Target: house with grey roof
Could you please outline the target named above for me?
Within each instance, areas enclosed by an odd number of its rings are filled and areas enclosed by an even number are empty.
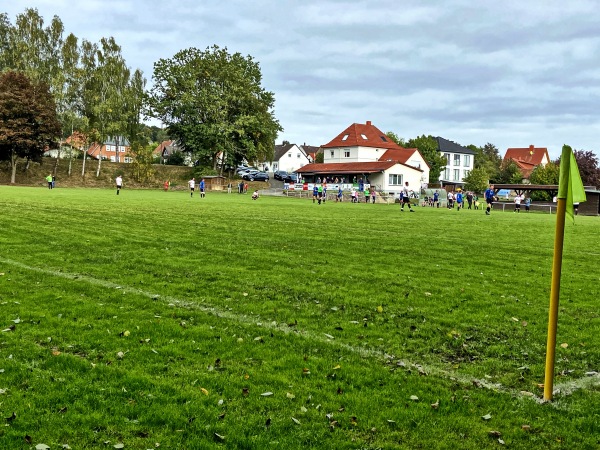
[[[464,186],[464,179],[474,167],[474,160],[475,152],[452,141],[439,137],[435,137],[438,145],[438,150],[447,161],[447,165],[440,175],[440,183],[444,186],[449,185],[460,186]]]

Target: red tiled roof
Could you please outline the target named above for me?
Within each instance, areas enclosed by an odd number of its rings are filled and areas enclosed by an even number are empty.
[[[403,165],[411,169],[422,172],[422,170],[406,164],[400,163],[397,161],[379,161],[375,162],[360,162],[338,163],[312,163],[304,166],[295,171],[299,173],[326,174],[370,173],[380,172],[388,169],[397,164]]]
[[[369,121],[364,124],[353,123],[341,133],[328,143],[322,146],[323,148],[342,147],[353,147],[358,146],[391,149],[401,149],[401,147],[389,138]]]
[[[405,164],[415,152],[418,152],[418,149],[414,148],[408,149],[400,147],[397,149],[390,149],[385,152],[379,159],[379,161],[397,161],[401,163]]]
[[[173,145],[174,140],[167,140],[162,142],[153,150],[153,154],[158,154],[158,155],[162,154],[163,150],[168,146]]]
[[[505,155],[504,160],[513,160],[516,162],[520,162],[530,164],[534,166],[540,165],[545,156],[548,163],[550,160],[547,148],[535,148],[532,144],[527,148],[508,148]]]

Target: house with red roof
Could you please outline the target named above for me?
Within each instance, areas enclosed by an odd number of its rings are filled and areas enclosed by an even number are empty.
[[[429,166],[417,149],[405,149],[397,144],[369,121],[365,123],[353,123],[329,142],[321,146],[324,163],[311,163],[296,171],[307,181],[316,181],[323,178],[332,179],[339,179],[342,184],[350,183],[359,185],[363,182],[374,186],[379,191],[394,195],[398,193],[407,181],[412,190],[419,192],[423,183],[427,183],[429,178]]]
[[[540,165],[544,166],[550,162],[550,159],[547,148],[537,148],[533,145],[531,145],[527,148],[508,148],[504,157],[503,162],[514,161],[522,172],[524,181],[530,178],[531,173],[536,166]]]
[[[133,157],[130,153],[130,145],[127,139],[121,136],[114,137],[108,137],[102,144],[95,142],[88,148],[87,153],[88,156],[94,159],[110,160],[112,162],[122,162],[129,163],[133,162]]]

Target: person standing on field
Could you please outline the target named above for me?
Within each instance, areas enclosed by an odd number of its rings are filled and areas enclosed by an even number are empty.
[[[463,206],[463,196],[461,191],[458,191],[456,195],[457,210],[460,211],[460,210]]]
[[[195,190],[195,178],[192,178],[192,179],[188,181],[188,185],[190,189],[190,197],[193,197],[193,194]]]
[[[485,191],[484,195],[486,202],[487,206],[486,211],[486,215],[490,215],[491,208],[493,207],[493,203],[495,198],[494,186],[493,184],[489,186],[489,188]]]
[[[46,178],[45,176],[45,178],[48,184],[48,189],[52,189],[52,175],[49,174]]]
[[[516,195],[514,201],[515,205],[515,209],[514,212],[516,213],[520,213],[521,199],[522,199],[520,195]]]
[[[403,211],[405,205],[408,205],[410,212],[414,212],[414,211],[410,202],[409,186],[409,182],[407,181],[404,186],[402,192],[402,202],[401,211]]]
[[[199,185],[200,193],[200,197],[203,198],[205,197],[205,182],[203,178],[202,178],[200,183]]]
[[[116,187],[117,189],[116,194],[119,195],[122,187],[123,180],[121,175],[118,175],[116,178],[115,183],[116,181]]]

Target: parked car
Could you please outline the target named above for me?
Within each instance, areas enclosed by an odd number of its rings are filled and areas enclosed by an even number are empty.
[[[248,173],[255,172],[259,172],[259,170],[257,168],[253,167],[244,167],[246,168],[239,169],[237,172],[238,175],[241,176]]]
[[[256,181],[265,181],[265,182],[269,181],[269,176],[267,173],[263,172],[258,172],[254,173],[247,173],[242,175],[243,180]]]
[[[281,170],[279,171],[274,172],[274,179],[284,181],[285,178],[289,175],[287,171]]]
[[[295,173],[288,173],[284,179],[282,181],[289,183],[297,183],[299,179],[298,175]]]

